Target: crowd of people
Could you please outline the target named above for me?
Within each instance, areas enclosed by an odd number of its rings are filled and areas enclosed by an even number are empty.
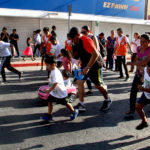
[[[38,55],[41,56],[41,71],[43,69],[44,60],[47,66],[47,71],[48,77],[50,84],[50,88],[44,91],[45,93],[49,93],[50,95],[48,99],[48,113],[46,116],[42,116],[42,120],[51,121],[52,119],[53,102],[65,105],[71,112],[70,120],[74,120],[78,116],[79,112],[86,111],[86,106],[84,100],[85,95],[93,95],[92,84],[96,85],[95,86],[103,96],[104,100],[103,104],[100,109],[101,111],[105,111],[109,109],[111,105],[112,101],[109,96],[107,87],[103,80],[103,69],[108,70],[119,72],[118,80],[124,78],[124,74],[122,69],[122,65],[125,72],[125,82],[129,81],[130,77],[129,73],[134,71],[136,66],[135,76],[132,85],[130,95],[130,109],[125,113],[127,117],[128,116],[134,115],[136,109],[142,121],[142,122],[135,128],[139,130],[144,128],[148,126],[147,120],[144,112],[142,108],[150,102],[150,39],[149,35],[145,34],[141,35],[138,33],[134,33],[134,40],[130,43],[128,36],[124,35],[122,28],[118,28],[116,31],[112,30],[109,36],[105,39],[104,33],[101,33],[97,36],[93,35],[89,27],[85,25],[81,29],[81,31],[75,27],[71,28],[70,32],[66,36],[67,40],[64,41],[65,47],[61,46],[57,38],[56,30],[56,26],[52,26],[52,31],[47,27],[43,27],[43,35],[41,35],[42,31],[40,29],[35,31],[34,32],[33,37],[27,37],[27,48],[23,52],[24,56],[23,58],[25,61],[27,56],[30,56],[33,61],[36,59],[37,49],[39,53]],[[14,28],[10,37],[7,32],[7,28],[4,27],[1,34],[0,49],[2,57],[2,61],[0,66],[0,70],[2,77],[3,82],[6,82],[5,67],[9,70],[17,74],[21,78],[23,73],[11,67],[10,60],[12,55],[15,56],[15,49],[18,56],[20,56],[17,43],[19,37]],[[67,100],[67,92],[65,87],[63,78],[65,73],[67,80],[74,70],[80,68],[84,77],[80,80],[74,79],[74,82],[76,82],[78,87],[78,92],[79,102],[74,108]],[[143,92],[141,97],[137,102],[137,94],[139,90]],[[131,55],[131,63],[126,63],[128,54]],[[85,89],[84,84],[86,81],[89,91],[85,93]],[[64,68],[63,77],[60,68]],[[12,50],[12,54],[8,51],[10,46]],[[128,71],[128,65],[130,65],[132,70]],[[32,51],[32,45],[35,48]],[[118,32],[116,37],[115,32]],[[8,42],[10,38],[10,44]]]

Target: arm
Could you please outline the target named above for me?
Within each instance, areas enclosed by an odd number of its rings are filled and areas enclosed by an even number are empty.
[[[54,83],[50,89],[43,91],[46,93],[50,93],[52,91],[57,87],[58,83]]]
[[[98,43],[99,44],[97,39],[95,35],[93,38],[93,40],[94,44],[97,50],[98,47]]]
[[[138,89],[141,91],[150,93],[150,89],[145,88],[140,85],[139,84]]]
[[[91,53],[92,56],[91,57],[88,64],[87,63],[87,67],[84,68],[82,72],[82,73],[86,75],[88,73],[90,69],[96,61],[99,55],[97,51],[95,50],[94,49]]]
[[[129,49],[132,54],[132,52],[131,47],[129,43],[127,43]]]
[[[13,45],[11,44],[10,46],[12,50],[12,55],[15,56],[16,56],[15,51],[15,49]]]

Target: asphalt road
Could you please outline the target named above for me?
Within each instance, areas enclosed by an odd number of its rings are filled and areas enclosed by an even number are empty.
[[[139,131],[135,130],[135,128],[140,122],[139,116],[135,115],[134,119],[125,119],[124,116],[125,112],[128,111],[129,105],[128,99],[132,80],[128,82],[121,80],[115,80],[118,74],[110,71],[104,72],[104,82],[108,85],[109,95],[113,101],[111,110],[104,112],[99,111],[100,108],[104,99],[98,91],[94,88],[94,96],[85,97],[85,100],[87,111],[79,115],[77,119],[73,121],[69,121],[69,111],[64,106],[58,105],[54,105],[54,122],[47,124],[43,123],[40,119],[40,116],[47,112],[47,106],[43,106],[39,101],[37,95],[37,91],[40,86],[47,84],[46,71],[40,71],[40,67],[34,67],[30,68],[26,67],[27,68],[18,68],[24,71],[24,76],[22,81],[19,81],[17,76],[13,73],[7,72],[8,83],[5,85],[0,85],[0,150],[150,150],[150,127],[143,129],[145,130]],[[149,109],[150,111],[150,105],[145,108],[147,117],[150,117]],[[78,103],[78,98],[73,104],[74,106]],[[138,96],[142,95],[140,92]]]

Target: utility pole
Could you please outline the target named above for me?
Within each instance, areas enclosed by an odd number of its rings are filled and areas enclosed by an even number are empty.
[[[148,18],[148,0],[145,0],[145,11],[144,20],[147,20]]]
[[[68,33],[70,30],[71,19],[70,18],[72,14],[72,5],[70,3],[68,6]]]

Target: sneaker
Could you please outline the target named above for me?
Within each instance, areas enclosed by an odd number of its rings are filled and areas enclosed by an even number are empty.
[[[75,109],[74,112],[72,112],[70,116],[70,120],[72,120],[76,119],[79,113],[79,110],[77,109]]]
[[[85,106],[80,103],[79,103],[74,107],[80,111],[84,111],[82,112],[86,111],[86,110]]]
[[[89,91],[84,94],[87,96],[93,95],[93,92]]]
[[[124,76],[120,76],[115,79],[120,79],[124,78]]]
[[[130,78],[128,77],[126,77],[125,81],[130,81]]]
[[[148,123],[147,122],[143,122],[143,120],[136,128],[137,130],[141,130],[146,127],[148,127]]]
[[[111,104],[112,104],[112,101],[109,97],[109,100],[104,100],[103,104],[100,110],[105,111],[109,109]]]
[[[53,120],[52,117],[52,115],[47,114],[43,116],[40,118],[44,121],[48,121],[48,122]]]

